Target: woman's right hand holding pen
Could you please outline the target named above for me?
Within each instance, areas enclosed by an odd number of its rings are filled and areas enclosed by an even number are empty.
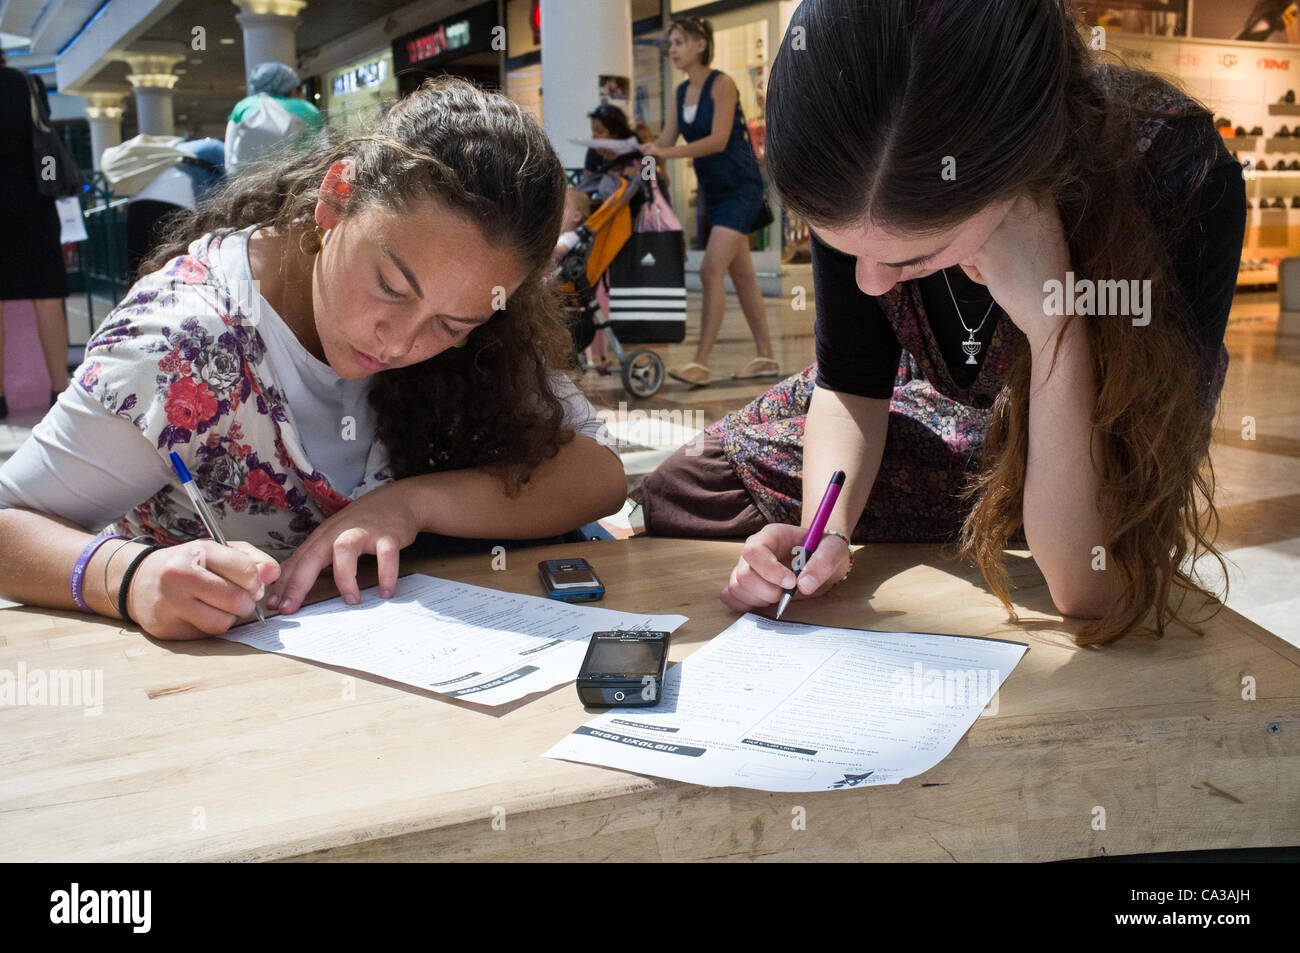
[[[227,547],[207,538],[157,550],[144,558],[130,584],[127,608],[132,619],[147,633],[163,640],[189,640],[222,634],[241,619],[254,616],[255,602],[264,596],[265,587],[280,576],[280,566],[274,558],[245,542],[232,542]],[[135,552],[125,552],[112,562],[118,580]]]
[[[740,558],[720,596],[721,602],[733,611],[742,612],[778,603],[787,587],[797,586],[797,597],[819,597],[837,583],[849,570],[849,547],[840,537],[828,534],[824,535],[798,577],[796,586],[793,562],[807,532],[807,528],[788,524],[769,524],[747,539]]]

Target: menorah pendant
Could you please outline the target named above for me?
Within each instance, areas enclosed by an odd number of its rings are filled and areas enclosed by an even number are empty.
[[[968,356],[966,364],[973,365],[977,363],[975,358],[982,346],[981,342],[977,341],[973,339],[962,342],[962,347],[964,351]]]

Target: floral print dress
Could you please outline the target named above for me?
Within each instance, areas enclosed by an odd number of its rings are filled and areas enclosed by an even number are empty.
[[[392,480],[381,444],[371,444],[362,482],[354,487],[334,487],[308,460],[257,322],[258,309],[250,304],[246,290],[221,267],[221,238],[211,233],[192,242],[187,252],[137,282],[91,338],[75,382],[111,413],[131,421],[165,459],[174,450],[182,458],[228,539],[246,541],[272,554],[284,555],[301,544],[318,524],[365,492]],[[176,543],[206,535],[204,527],[179,482],[169,484],[130,510],[110,529],[124,534],[148,536],[161,543]]]

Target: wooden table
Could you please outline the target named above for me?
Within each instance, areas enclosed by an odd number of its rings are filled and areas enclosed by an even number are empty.
[[[49,706],[0,707],[0,859],[7,860],[798,860],[1041,860],[1160,851],[1300,845],[1300,651],[1226,608],[1206,624],[1204,637],[1179,629],[1157,642],[1130,637],[1102,650],[1075,649],[1028,554],[1009,555],[1022,623],[1012,624],[972,570],[940,558],[934,546],[896,545],[864,549],[851,578],[827,597],[788,609],[795,620],[869,628],[996,636],[1026,642],[1031,647],[1001,691],[996,716],[986,712],[947,758],[926,774],[897,785],[800,795],[701,787],[539,757],[556,741],[589,718],[571,686],[492,710],[215,639],[186,643],[156,642],[104,619],[23,608],[0,610],[0,670],[96,668],[103,671],[104,713]],[[608,586],[605,605],[643,612],[680,612],[691,617],[674,635],[672,657],[680,661],[734,619],[715,597],[739,553],[739,543],[642,539],[512,551],[505,571],[493,571],[489,555],[425,560],[402,568],[519,592],[537,593],[536,561],[576,553],[589,557]],[[1242,700],[1245,676],[1254,678],[1257,700]],[[805,810],[806,830],[792,825],[796,807]]]

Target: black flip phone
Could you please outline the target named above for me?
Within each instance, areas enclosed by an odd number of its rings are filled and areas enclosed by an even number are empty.
[[[606,589],[585,559],[579,558],[540,561],[538,565],[539,576],[543,587],[550,598],[570,602],[600,601]]]
[[[622,631],[601,631],[593,634],[577,678],[577,690],[583,705],[594,706],[647,707],[657,705],[661,694],[668,659],[669,632],[626,630]]]

